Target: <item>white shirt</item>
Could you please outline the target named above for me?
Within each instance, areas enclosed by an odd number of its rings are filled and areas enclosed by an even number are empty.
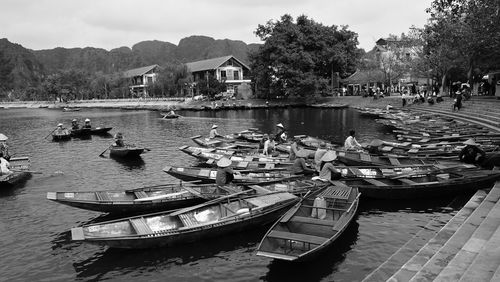
[[[361,148],[361,146],[353,136],[348,136],[345,141],[344,148],[346,150],[355,150],[359,148]]]
[[[275,141],[273,140],[266,140],[264,143],[264,145],[263,154],[267,156],[269,155],[269,149],[271,149],[271,151],[274,151],[275,145]]]
[[[212,129],[211,129],[209,134],[209,138],[212,139],[216,137],[217,135],[218,137],[218,134],[216,128]]]
[[[1,163],[0,164],[0,175],[8,174],[12,172],[9,169],[10,165],[8,161],[3,158],[0,158]]]

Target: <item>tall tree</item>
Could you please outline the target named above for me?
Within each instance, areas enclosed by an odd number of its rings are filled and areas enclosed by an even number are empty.
[[[330,78],[337,72],[343,77],[355,70],[355,64],[360,55],[358,47],[357,34],[351,31],[345,26],[340,27],[334,26],[325,26],[303,15],[298,17],[295,22],[290,15],[284,14],[279,21],[269,21],[264,25],[259,25],[255,33],[259,37],[266,43],[255,52],[250,54],[251,67],[256,90],[262,96],[270,97],[283,96],[304,96],[331,91]]]

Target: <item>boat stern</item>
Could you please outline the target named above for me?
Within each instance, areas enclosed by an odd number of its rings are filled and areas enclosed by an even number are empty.
[[[71,231],[72,240],[75,241],[83,241],[85,238],[84,234],[83,229],[82,227],[75,227],[77,228],[72,228]]]
[[[47,192],[47,194],[46,198],[49,200],[57,200],[57,192]]]

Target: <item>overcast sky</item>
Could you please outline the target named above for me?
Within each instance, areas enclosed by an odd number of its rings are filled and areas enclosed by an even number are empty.
[[[247,43],[260,43],[259,39],[253,34],[259,24],[264,24],[269,20],[276,20],[286,13],[296,17],[303,14],[316,21],[326,25],[346,25],[359,36],[360,47],[368,51],[374,46],[374,42],[381,37],[408,31],[410,26],[423,27],[428,17],[424,10],[430,6],[431,0],[268,0],[148,0],[142,1],[118,0],[2,0],[0,11],[0,37],[34,50],[62,47],[69,48],[90,46],[109,50],[123,46],[131,47],[136,43],[147,40],[155,40],[166,41],[177,45],[180,39],[193,35],[203,35],[219,39],[241,40]]]

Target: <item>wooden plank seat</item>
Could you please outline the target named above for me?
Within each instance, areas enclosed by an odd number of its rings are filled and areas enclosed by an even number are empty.
[[[349,170],[356,176],[361,177],[365,176],[364,175],[358,168],[352,167],[345,167]]]
[[[107,202],[112,201],[110,197],[109,196],[106,191],[102,191],[98,192],[95,192],[96,197],[98,201],[102,201]]]
[[[200,176],[209,177],[210,171],[211,170],[205,169],[200,169],[199,173],[197,174]]]
[[[404,183],[410,185],[414,185],[418,183],[416,182],[406,178],[402,178],[398,179],[398,180]]]
[[[389,160],[391,164],[392,165],[397,166],[401,165],[401,164],[398,159],[394,158],[389,158]]]
[[[390,186],[385,183],[375,179],[365,178],[367,179],[362,179],[365,181],[376,186]]]
[[[238,168],[245,168],[247,167],[249,162],[248,162],[242,161],[244,162],[238,162],[237,165]]]
[[[265,166],[265,169],[274,169],[275,168],[275,164],[271,163],[267,163]]]
[[[149,234],[153,233],[153,232],[149,226],[147,224],[144,219],[144,218],[140,217],[142,218],[134,218],[129,220],[134,229],[138,235],[142,235]]]
[[[325,189],[319,194],[317,195],[320,197],[334,199],[346,200],[348,199],[352,189],[352,187],[346,186],[330,186]]]
[[[287,240],[291,240],[306,243],[320,245],[324,243],[324,242],[328,240],[328,238],[305,234],[288,232],[280,231],[272,230],[274,231],[269,232],[268,237],[273,238]]]
[[[145,198],[149,197],[149,195],[143,191],[134,191],[134,195],[135,195],[137,199]]]
[[[184,214],[179,214],[179,217],[184,225],[187,227],[194,226],[198,224],[198,222],[194,217],[192,213],[188,213]]]
[[[253,161],[253,156],[245,156],[244,161],[248,162]]]
[[[361,153],[362,154],[359,154],[361,160],[364,161],[371,161],[371,158],[369,154],[365,154]]]
[[[290,219],[291,222],[307,223],[316,225],[333,226],[334,222],[332,220],[328,220],[315,218],[309,217],[295,216]]]

